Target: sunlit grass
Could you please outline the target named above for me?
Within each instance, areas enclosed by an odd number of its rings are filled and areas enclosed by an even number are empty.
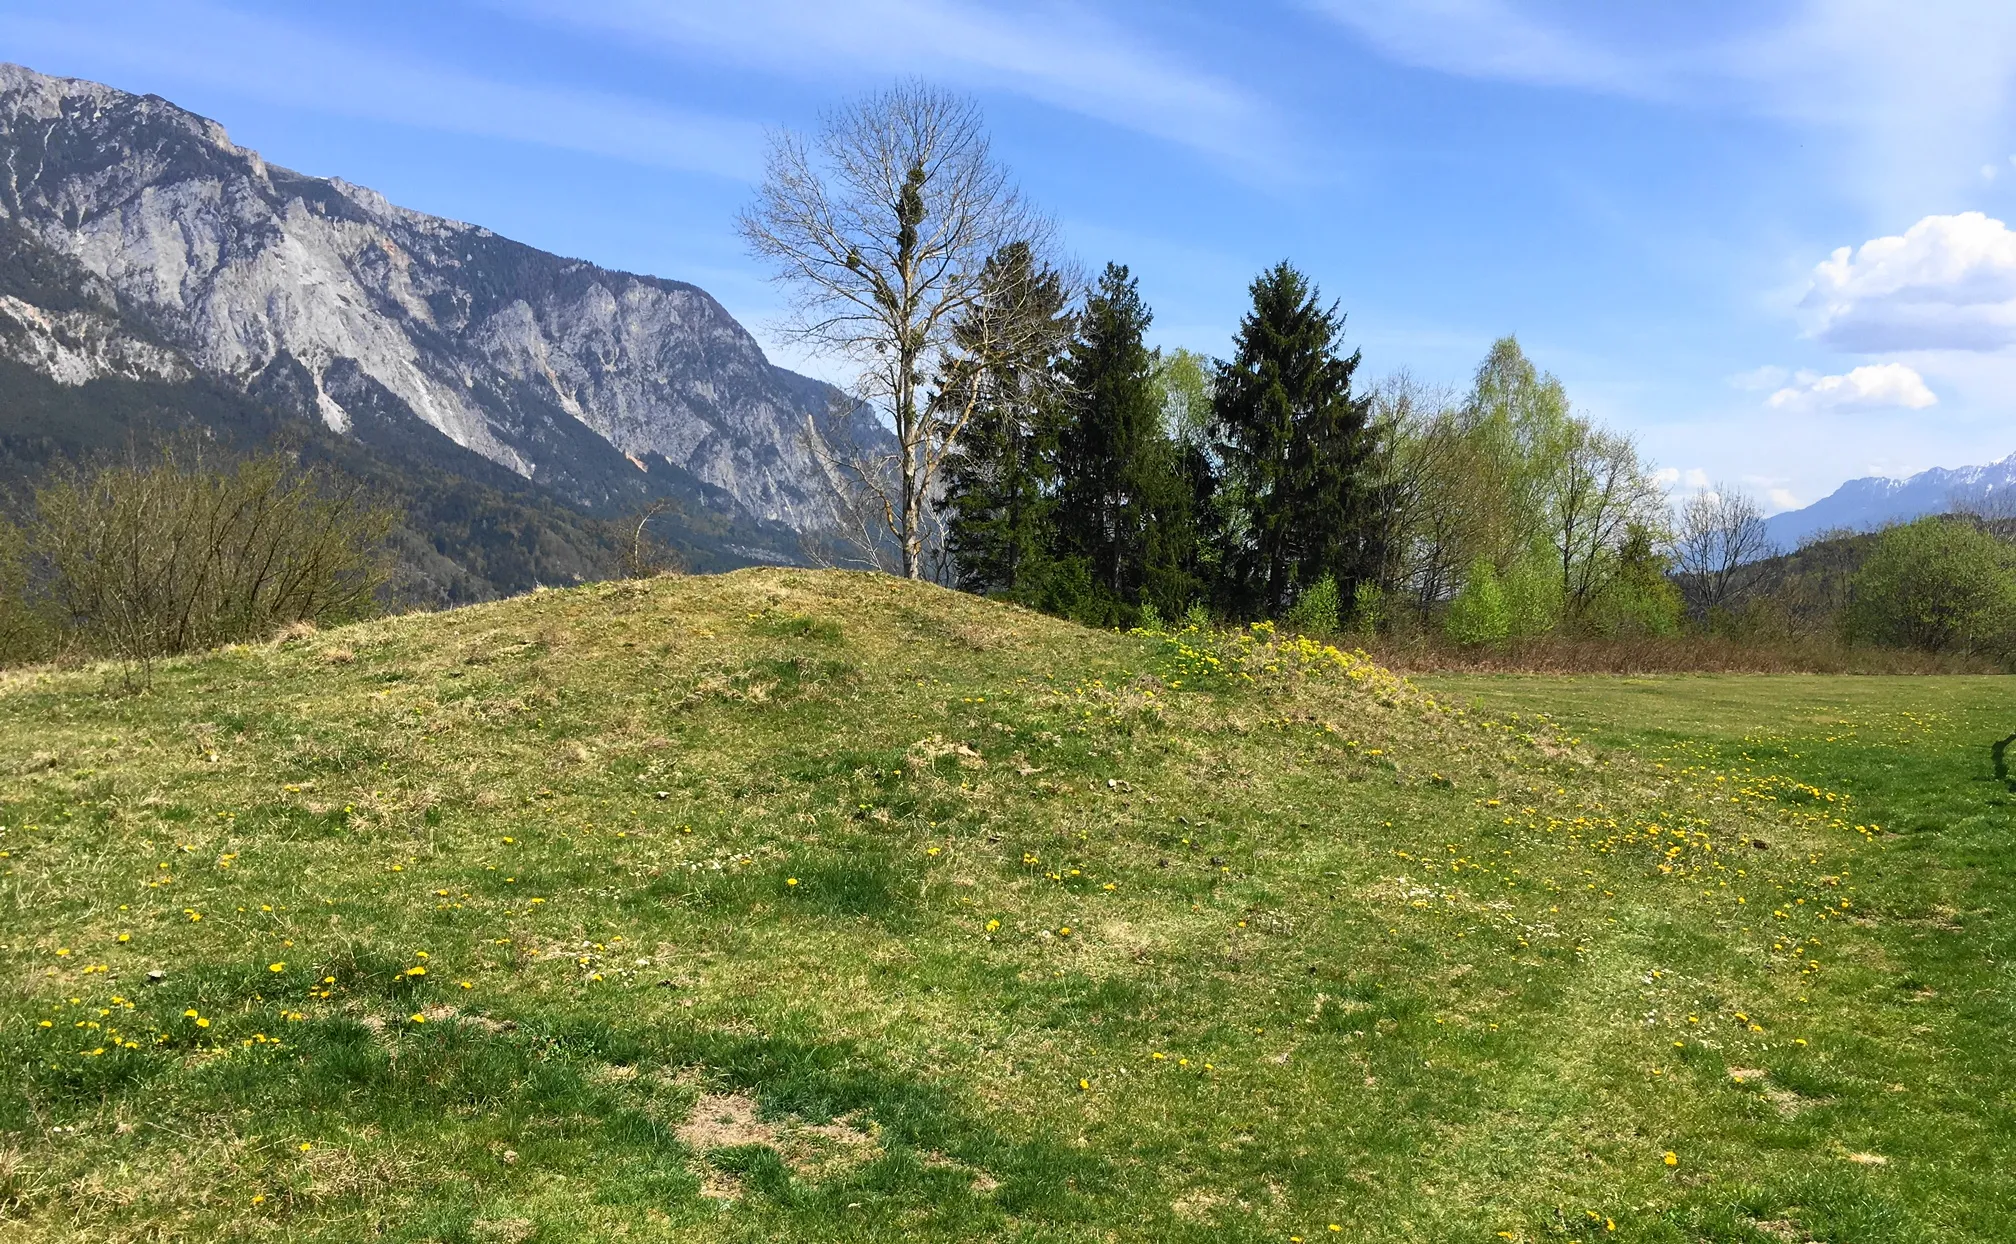
[[[2003,1069],[2007,790],[1978,779],[2012,698],[1998,679],[1398,680],[1352,656],[1261,631],[1113,636],[928,587],[864,576],[760,571],[571,590],[170,662],[136,698],[109,671],[29,672],[0,681],[0,963],[5,969],[0,1239],[837,1239],[1990,1240],[2014,1236]]]

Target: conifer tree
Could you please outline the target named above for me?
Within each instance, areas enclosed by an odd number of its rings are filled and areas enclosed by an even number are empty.
[[[1231,359],[1219,362],[1214,389],[1213,433],[1224,474],[1224,487],[1240,511],[1229,525],[1222,596],[1234,612],[1278,617],[1299,590],[1329,574],[1344,597],[1353,597],[1357,582],[1377,568],[1382,520],[1374,484],[1370,397],[1354,397],[1351,385],[1360,355],[1340,353],[1344,319],[1334,304],[1325,310],[1313,284],[1285,261],[1259,276],[1251,286],[1252,309],[1242,320]]]
[[[1066,418],[1059,439],[1058,550],[1063,555],[1081,560],[1097,599],[1073,611],[1090,621],[1117,622],[1147,600],[1167,613],[1188,603],[1189,520],[1188,488],[1177,472],[1176,453],[1163,426],[1162,391],[1156,380],[1157,357],[1143,339],[1152,317],[1126,267],[1109,263],[1087,299],[1061,371],[1067,383]]]
[[[1017,241],[989,259],[984,279],[986,294],[954,330],[955,347],[969,338],[1014,341],[1016,350],[996,353],[972,380],[982,386],[964,436],[947,460],[942,510],[958,585],[966,590],[1032,600],[1039,596],[1053,534],[1050,521],[1054,502],[1059,390],[1058,360],[1070,328],[1069,294],[1061,274],[1037,262],[1029,245]],[[977,322],[983,317],[1018,317],[1026,323],[1016,329]]]

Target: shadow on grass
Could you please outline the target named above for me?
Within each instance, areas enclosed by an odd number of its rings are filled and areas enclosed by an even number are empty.
[[[697,872],[661,878],[649,888],[651,897],[673,900],[702,911],[742,914],[765,910],[839,919],[871,920],[891,928],[907,928],[915,919],[923,890],[924,873],[920,862],[903,859],[879,844],[860,842],[813,852],[802,852],[781,863],[714,872]]]
[[[220,969],[189,973],[182,990],[150,996],[121,1023],[138,1044],[82,1053],[79,1029],[18,1022],[0,1031],[0,1053],[18,1088],[0,1108],[0,1131],[13,1132],[116,1113],[154,1125],[127,1143],[138,1152],[222,1117],[256,1120],[258,1162],[282,1164],[300,1136],[359,1155],[425,1148],[434,1158],[404,1178],[430,1206],[437,1238],[452,1238],[465,1210],[556,1171],[584,1181],[599,1202],[649,1201],[689,1219],[715,1212],[700,1196],[695,1159],[676,1130],[693,1103],[694,1080],[754,1095],[763,1114],[827,1122],[844,1115],[875,1124],[884,1152],[862,1166],[818,1184],[803,1181],[761,1146],[709,1153],[708,1162],[741,1178],[752,1210],[815,1223],[854,1202],[877,1201],[862,1225],[884,1212],[985,1233],[1006,1214],[1057,1223],[1080,1217],[1115,1180],[1103,1160],[1051,1141],[1010,1138],[980,1118],[951,1090],[899,1069],[852,1042],[787,1031],[754,1036],[691,1023],[639,1029],[587,1018],[441,1016],[428,1022],[336,1015],[275,1026],[271,1006],[256,1004],[262,982],[249,973]],[[279,1208],[313,1215],[342,1208],[306,1187]],[[380,958],[357,949],[344,969],[362,984],[382,977]],[[976,1169],[999,1182],[990,1195],[971,1186]],[[507,1165],[495,1156],[508,1147],[523,1157]],[[197,1029],[186,1010],[214,1019]]]

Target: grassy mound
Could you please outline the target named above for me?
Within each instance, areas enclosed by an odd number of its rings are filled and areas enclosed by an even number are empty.
[[[1601,746],[1528,710],[1461,708],[1353,656],[1271,634],[1108,635],[923,585],[861,575],[767,570],[550,592],[445,614],[405,617],[167,664],[146,695],[120,696],[110,671],[27,671],[0,680],[0,958],[8,988],[0,1025],[0,1239],[1321,1240],[2008,1238],[2007,1124],[1987,1100],[1890,1093],[1899,1048],[1935,1079],[1972,1054],[1966,1024],[1926,1027],[1893,927],[1864,911],[1889,838],[1785,744]],[[1922,1142],[1947,1156],[1912,1168],[1905,1153]]]

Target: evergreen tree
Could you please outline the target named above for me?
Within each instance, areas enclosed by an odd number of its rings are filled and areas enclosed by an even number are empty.
[[[1058,420],[1058,357],[1069,331],[1068,296],[1061,274],[1036,262],[1030,246],[1017,241],[990,258],[984,277],[988,293],[954,330],[955,347],[969,339],[1010,340],[1020,344],[1014,352],[997,354],[971,382],[983,386],[969,421],[945,467],[946,545],[954,564],[958,585],[967,590],[1033,601],[1042,594],[1052,533]],[[1002,331],[1002,325],[982,322],[988,317],[1021,317],[1024,331]]]
[[[1163,392],[1156,378],[1158,359],[1142,339],[1152,317],[1126,267],[1109,263],[1086,302],[1061,370],[1066,382],[1066,418],[1059,437],[1058,552],[1081,561],[1097,598],[1072,611],[1089,621],[1119,622],[1146,601],[1172,616],[1187,604],[1191,589],[1186,567],[1191,557],[1188,488],[1178,473],[1177,454],[1163,426]]]
[[[1240,511],[1228,524],[1223,595],[1234,612],[1278,617],[1299,590],[1330,574],[1342,595],[1352,596],[1360,579],[1376,573],[1382,543],[1369,397],[1353,397],[1351,384],[1360,356],[1340,354],[1344,320],[1334,304],[1326,310],[1308,279],[1285,261],[1260,276],[1251,286],[1253,308],[1242,320],[1232,358],[1218,364],[1213,403],[1213,432],[1228,494]]]

